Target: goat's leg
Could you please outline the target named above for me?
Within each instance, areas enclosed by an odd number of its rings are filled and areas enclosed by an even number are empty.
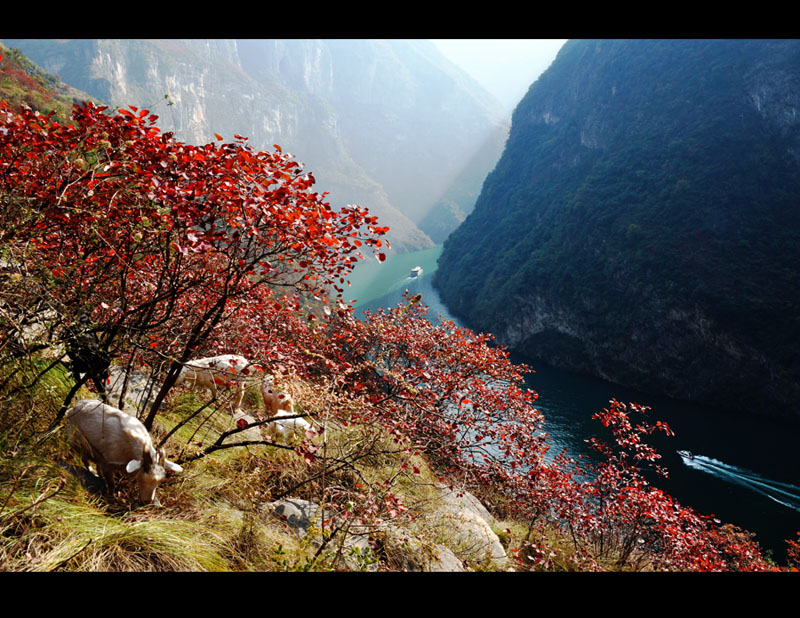
[[[236,401],[234,409],[241,408],[245,391],[244,384],[240,382],[237,385]]]
[[[98,471],[102,479],[104,480],[106,488],[106,492],[108,496],[113,498],[115,493],[114,471],[106,465],[102,464],[98,464]]]

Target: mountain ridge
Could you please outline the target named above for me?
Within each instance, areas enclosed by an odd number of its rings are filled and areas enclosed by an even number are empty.
[[[797,147],[800,142],[797,59],[800,47],[797,41],[600,41],[569,41],[514,111],[509,139],[498,165],[489,175],[472,213],[445,243],[435,279],[444,303],[475,328],[492,331],[500,342],[525,355],[559,367],[669,396],[770,414],[797,415],[799,358],[792,344],[800,334],[796,263],[800,263],[800,221]]]

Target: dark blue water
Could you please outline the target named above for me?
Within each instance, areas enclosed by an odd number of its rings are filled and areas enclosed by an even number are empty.
[[[669,479],[655,478],[651,481],[682,504],[754,533],[761,546],[781,564],[785,561],[785,539],[794,539],[800,528],[800,460],[797,456],[800,425],[786,421],[756,418],[741,413],[682,402],[618,386],[599,379],[577,375],[551,368],[538,359],[514,357],[515,361],[531,365],[536,372],[526,378],[526,385],[540,394],[536,405],[545,415],[546,427],[552,439],[551,453],[565,448],[574,458],[579,455],[594,456],[583,440],[600,433],[598,422],[591,419],[591,415],[607,406],[611,397],[623,402],[634,402],[652,407],[647,419],[667,421],[676,436],[653,435],[650,440],[662,455],[661,463],[667,467],[670,475]],[[356,305],[356,312],[397,305],[405,288],[413,294],[423,293],[423,303],[429,305],[431,320],[437,313],[461,325],[466,325],[449,314],[431,283],[434,265],[427,264],[423,275],[416,279],[393,273],[388,294]],[[683,459],[676,450],[686,450],[694,454],[694,459]]]

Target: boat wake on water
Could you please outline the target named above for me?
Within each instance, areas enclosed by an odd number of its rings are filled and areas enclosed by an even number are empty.
[[[416,277],[408,276],[403,276],[393,280],[387,287],[388,290],[387,295],[395,292],[398,290],[408,286],[419,278]]]
[[[746,487],[776,502],[794,510],[800,511],[800,487],[787,483],[780,482],[768,479],[755,472],[719,461],[702,455],[694,455],[687,451],[678,451],[685,465],[691,468],[705,472],[723,480]]]

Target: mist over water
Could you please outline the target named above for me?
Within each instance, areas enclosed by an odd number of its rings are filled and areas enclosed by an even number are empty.
[[[526,386],[538,392],[537,406],[545,416],[545,429],[550,435],[552,457],[564,448],[573,457],[583,456],[595,459],[597,455],[587,447],[585,440],[601,433],[602,426],[590,416],[606,407],[611,398],[650,406],[647,420],[667,422],[675,433],[674,438],[655,433],[649,438],[663,458],[658,462],[668,468],[669,478],[649,477],[650,481],[684,505],[692,507],[703,515],[711,515],[756,534],[756,540],[781,564],[785,559],[785,540],[794,538],[800,527],[800,460],[797,455],[798,424],[787,421],[752,417],[742,413],[684,402],[623,387],[590,377],[576,375],[549,367],[543,361],[512,355],[512,360],[530,365],[536,372],[525,377]],[[395,305],[401,302],[403,291],[422,295],[422,302],[428,306],[431,321],[439,314],[461,326],[467,326],[451,315],[431,283],[441,247],[425,251],[391,256],[386,263],[366,263],[354,274],[352,287],[345,291],[345,299],[357,298],[356,313]],[[423,274],[416,278],[410,277],[411,268],[418,265],[423,268]],[[695,453],[693,460],[679,455],[678,449]]]

